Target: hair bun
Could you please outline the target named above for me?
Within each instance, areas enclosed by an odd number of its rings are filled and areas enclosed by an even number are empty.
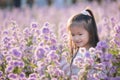
[[[80,14],[91,16],[92,17],[88,11],[84,10],[80,12],[82,13]]]

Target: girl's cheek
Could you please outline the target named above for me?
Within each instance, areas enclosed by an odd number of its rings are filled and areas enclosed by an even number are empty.
[[[79,36],[75,36],[73,37],[72,38],[73,41],[77,41],[81,38]]]
[[[76,37],[72,37],[72,41],[75,42],[76,41]]]
[[[74,42],[74,37],[72,35],[72,39]]]

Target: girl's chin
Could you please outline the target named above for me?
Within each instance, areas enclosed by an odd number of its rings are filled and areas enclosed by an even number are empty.
[[[79,47],[81,47],[83,46],[77,45],[75,46]]]
[[[80,47],[85,48],[84,46],[80,45],[75,45],[80,48]]]

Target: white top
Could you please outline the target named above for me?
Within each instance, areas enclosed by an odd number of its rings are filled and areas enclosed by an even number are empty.
[[[78,75],[78,73],[80,70],[80,69],[75,63],[76,61],[75,60],[79,57],[84,58],[84,54],[81,54],[80,52],[76,52],[78,53],[74,55],[73,62],[71,64],[71,70],[70,67],[70,62],[69,64],[66,58],[67,57],[63,57],[61,63],[62,69],[68,77],[69,75],[70,77],[70,72],[72,76],[73,75]]]

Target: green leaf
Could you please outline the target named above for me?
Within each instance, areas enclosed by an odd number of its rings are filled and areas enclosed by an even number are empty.
[[[119,54],[119,50],[117,49],[110,49],[109,52],[114,55],[118,55]]]
[[[32,63],[30,63],[30,65],[32,68],[36,68],[38,66]]]
[[[16,67],[15,67],[13,71],[13,73],[20,74],[22,72],[22,68]]]
[[[27,44],[26,45],[28,46],[33,45],[32,38],[33,40],[33,36],[29,37],[29,39],[27,40]]]

